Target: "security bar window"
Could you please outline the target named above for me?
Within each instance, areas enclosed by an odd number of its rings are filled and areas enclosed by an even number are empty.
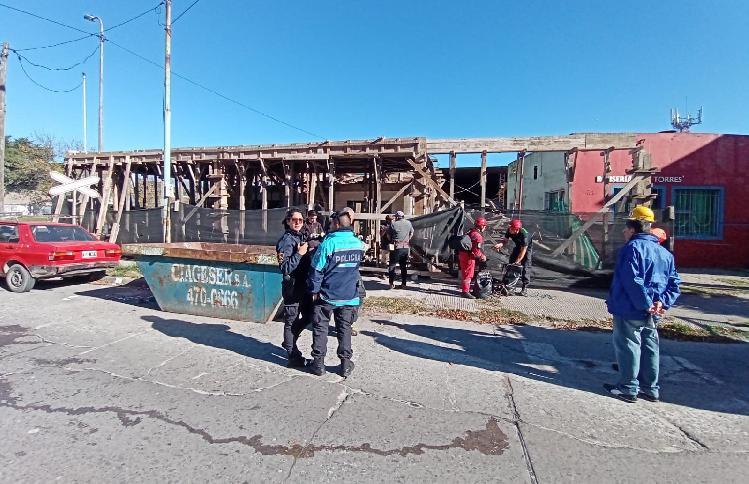
[[[723,211],[723,200],[724,194],[722,188],[673,188],[673,199],[676,211],[675,232],[677,237],[689,239],[722,239]]]

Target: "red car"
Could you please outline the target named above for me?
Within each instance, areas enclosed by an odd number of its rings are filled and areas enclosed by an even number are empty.
[[[44,279],[58,277],[77,277],[93,280],[103,277],[106,269],[117,266],[121,256],[121,248],[116,244],[100,241],[79,225],[57,223],[0,221],[0,275],[4,276],[8,287],[13,292],[25,292],[32,289],[37,279]]]

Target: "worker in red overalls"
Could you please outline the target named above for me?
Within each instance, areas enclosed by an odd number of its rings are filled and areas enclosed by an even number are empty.
[[[462,297],[469,299],[475,299],[470,290],[476,267],[476,261],[485,262],[487,258],[483,250],[483,244],[484,240],[483,233],[487,226],[487,220],[483,217],[478,217],[475,221],[475,225],[467,234],[471,240],[471,252],[463,250],[459,251],[459,260],[461,275],[461,281]]]

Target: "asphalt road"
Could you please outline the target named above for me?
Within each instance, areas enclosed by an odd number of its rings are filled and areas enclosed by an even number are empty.
[[[662,403],[626,404],[602,394],[602,383],[615,379],[610,365],[613,355],[608,334],[564,331],[530,326],[502,327],[407,316],[367,315],[357,324],[360,333],[354,340],[356,370],[347,381],[332,373],[320,378],[286,368],[280,347],[281,323],[263,325],[161,313],[140,289],[42,283],[29,294],[0,294],[0,482],[186,482],[190,481],[293,482],[744,482],[749,472],[749,346],[662,342]],[[330,338],[327,363],[334,371],[336,338]],[[306,331],[300,345],[308,355],[310,336]]]

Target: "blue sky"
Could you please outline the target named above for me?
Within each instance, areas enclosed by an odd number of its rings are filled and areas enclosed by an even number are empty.
[[[388,136],[466,137],[563,134],[578,131],[657,131],[669,129],[668,108],[705,106],[705,121],[693,131],[743,133],[749,132],[747,79],[749,75],[749,1],[492,1],[226,0],[201,0],[175,24],[173,36],[173,70],[243,103],[328,139],[350,139]],[[162,147],[163,72],[111,44],[105,44],[104,149],[108,150]],[[310,135],[284,126],[202,90],[178,78],[172,78],[173,146],[190,146],[298,142],[315,139]],[[43,133],[65,140],[81,140],[81,91],[58,95],[43,91],[25,78],[14,55],[9,62],[6,133],[15,137]],[[83,12],[99,15],[108,27],[155,6],[159,0],[0,0],[8,4],[93,32],[97,25],[83,20]],[[80,33],[0,7],[0,39],[19,49],[80,37]],[[163,8],[108,33],[112,40],[163,65]],[[26,65],[33,79],[56,89],[77,85],[82,70],[88,74],[88,145],[96,146],[98,55],[68,72],[49,72]],[[21,52],[34,62],[64,67],[82,59],[97,46],[93,38],[52,49]],[[194,0],[172,0],[175,17]],[[465,157],[460,164],[475,164],[475,158]],[[493,157],[491,161],[501,164],[507,157]]]

